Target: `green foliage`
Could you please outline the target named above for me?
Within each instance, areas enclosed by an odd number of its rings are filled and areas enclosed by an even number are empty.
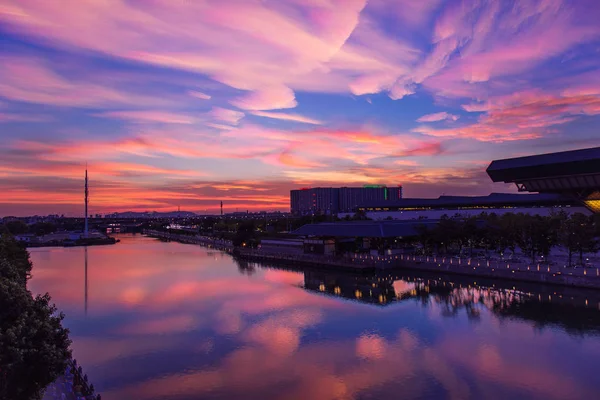
[[[563,213],[547,216],[508,213],[501,216],[493,214],[482,214],[477,217],[464,218],[443,216],[435,227],[418,226],[416,240],[423,248],[425,253],[430,254],[434,252],[444,254],[462,254],[464,249],[468,249],[471,257],[474,248],[484,248],[487,256],[490,249],[503,254],[508,248],[513,255],[518,247],[534,263],[541,255],[547,260],[552,249],[558,245],[564,246],[569,252],[569,261],[573,253],[579,255],[579,263],[583,263],[583,254],[597,252],[600,248],[598,238],[600,230],[598,217],[579,214],[570,215]]]
[[[0,237],[0,259],[3,259],[7,261],[0,269],[0,279],[5,279],[14,281],[24,286],[26,285],[27,280],[30,276],[32,265],[29,259],[29,255],[25,248],[15,241],[13,237],[5,234]]]
[[[29,232],[36,234],[38,236],[40,236],[52,233],[57,231],[57,227],[54,223],[50,222],[37,222],[29,227]]]
[[[12,220],[14,221],[9,221],[4,224],[10,233],[14,235],[23,234],[28,232],[28,228],[27,224],[22,221],[18,220]]]
[[[11,399],[36,400],[41,398],[43,389],[59,377],[66,367],[71,355],[69,348],[68,330],[60,326],[64,316],[58,313],[48,294],[34,298],[25,286],[31,269],[28,253],[7,236],[3,236],[0,241],[0,399]]]
[[[593,253],[598,251],[600,247],[598,239],[599,234],[597,220],[597,216],[588,216],[578,213],[568,217],[562,214],[559,218],[561,222],[561,228],[559,234],[559,242],[569,251],[569,264],[572,264],[572,254],[575,253],[579,255],[579,264],[583,264],[583,257],[584,253]]]
[[[245,242],[246,245],[253,244],[256,240],[256,229],[255,222],[251,220],[247,221],[244,221],[239,224],[237,231],[232,241],[234,246],[242,246]]]

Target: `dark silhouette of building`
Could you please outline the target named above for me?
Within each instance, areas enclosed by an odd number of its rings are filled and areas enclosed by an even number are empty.
[[[486,171],[493,182],[515,183],[520,192],[535,192],[549,194],[557,194],[575,199],[592,211],[598,213],[600,212],[600,147],[591,148],[522,157],[492,161]]]
[[[367,202],[376,201],[394,201],[402,198],[402,186],[392,187],[388,187],[384,185],[366,185],[363,187],[343,187],[337,188],[329,187],[305,188],[298,190],[291,190],[290,195],[291,210],[292,214],[299,215],[322,214],[329,215],[336,214],[340,212],[353,212],[361,205]]]

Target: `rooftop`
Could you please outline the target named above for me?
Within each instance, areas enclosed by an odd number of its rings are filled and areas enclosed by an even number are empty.
[[[600,176],[600,147],[591,148],[514,158],[498,160],[493,161],[486,170],[493,182],[515,182],[553,178],[575,176],[593,176],[590,181],[582,181],[580,185],[600,185],[600,180],[596,181],[592,178]],[[563,188],[555,188],[559,190]]]
[[[434,207],[455,207],[479,205],[485,206],[522,205],[533,205],[569,203],[571,198],[556,194],[522,194],[500,193],[493,193],[487,196],[441,196],[438,198],[410,198],[384,202],[376,201],[366,203],[359,208],[385,207],[389,208]]]

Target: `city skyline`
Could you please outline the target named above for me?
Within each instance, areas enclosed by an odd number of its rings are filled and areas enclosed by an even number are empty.
[[[392,1],[376,0],[198,1],[173,4],[162,1],[77,1],[63,8],[38,0],[0,0],[0,141],[0,215],[64,214],[70,216],[82,215],[83,172],[87,162],[90,175],[90,213],[181,210],[219,214],[221,200],[229,210],[289,210],[290,189],[396,183],[403,185],[405,197],[437,197],[441,195],[486,195],[492,192],[516,192],[511,185],[492,183],[484,172],[490,160],[589,147],[600,145],[600,8],[592,1],[529,0],[517,1]]]

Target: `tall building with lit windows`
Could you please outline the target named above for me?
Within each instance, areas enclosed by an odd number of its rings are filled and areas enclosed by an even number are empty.
[[[368,185],[361,187],[321,188],[323,187],[311,188],[305,188],[297,190],[291,190],[290,197],[291,212],[296,215],[309,215],[314,214],[329,215],[336,214],[340,212],[351,212],[356,210],[361,204],[371,201],[394,201],[402,198],[402,186],[388,187],[384,185]]]
[[[369,185],[362,187],[343,187],[339,188],[339,212],[351,212],[356,211],[358,207],[368,202],[377,201],[394,201],[402,198],[402,188],[401,184],[396,187],[389,187],[382,185]]]

